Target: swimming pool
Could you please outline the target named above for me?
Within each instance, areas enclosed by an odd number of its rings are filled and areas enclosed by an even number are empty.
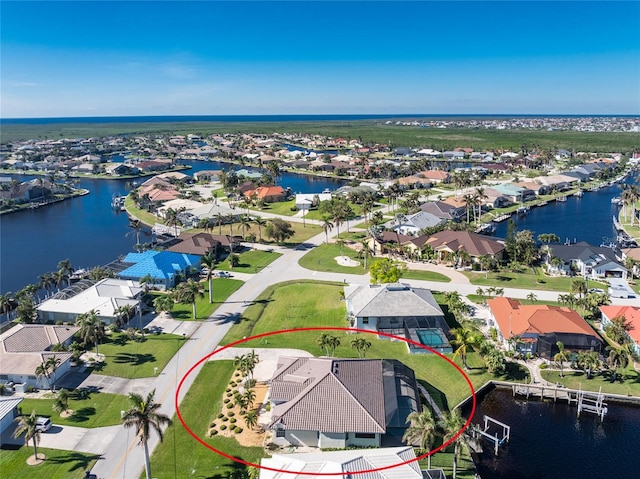
[[[433,347],[437,347],[449,344],[448,343],[447,338],[440,329],[417,329],[416,332],[418,336],[420,343],[426,346]]]

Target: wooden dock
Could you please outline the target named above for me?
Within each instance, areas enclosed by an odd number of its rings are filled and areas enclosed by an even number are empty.
[[[527,384],[512,384],[513,396],[525,396],[528,400],[530,397],[544,399],[553,399],[555,403],[558,399],[566,401],[570,403],[577,401],[577,394],[575,394],[565,388],[554,386],[547,386]]]

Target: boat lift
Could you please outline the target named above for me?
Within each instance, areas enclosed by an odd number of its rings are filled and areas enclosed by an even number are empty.
[[[484,415],[484,429],[480,429],[480,426],[474,424],[470,431],[473,438],[484,438],[492,442],[494,446],[494,453],[497,457],[499,449],[499,446],[503,445],[510,440],[510,431],[511,427],[497,420],[486,415]],[[489,423],[497,425],[502,428],[502,437],[499,437],[498,432],[493,435],[486,431],[489,429]]]

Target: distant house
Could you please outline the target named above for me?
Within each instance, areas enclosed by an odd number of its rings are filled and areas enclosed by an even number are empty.
[[[459,206],[444,202],[445,201],[436,201],[434,202],[429,202],[425,203],[420,206],[421,210],[432,214],[439,218],[446,220],[458,221],[465,215],[466,209],[466,205]]]
[[[452,261],[463,251],[468,254],[472,262],[478,261],[481,256],[487,255],[499,260],[501,259],[505,249],[505,245],[491,237],[463,231],[456,231],[446,230],[434,234],[429,237],[425,244],[430,246],[436,253],[439,261],[443,262]]]
[[[143,278],[149,277],[152,281],[154,286],[166,289],[174,287],[178,275],[185,276],[189,269],[194,268],[200,269],[200,257],[192,254],[177,253],[169,251],[163,251],[159,252],[150,250],[142,253],[130,253],[121,261],[132,265],[117,274],[119,278],[139,281]]]
[[[67,351],[54,352],[53,348],[57,344],[69,345],[79,327],[62,325],[58,326],[35,324],[18,324],[0,336],[0,382],[4,383],[11,382],[15,384],[18,392],[25,392],[26,386],[33,386],[37,388],[48,388],[49,385],[44,377],[36,378],[35,369],[51,356],[61,361],[50,379],[54,382],[60,378],[69,370],[72,353]]]
[[[620,316],[625,318],[632,328],[627,334],[631,341],[633,348],[637,354],[640,354],[640,308],[633,306],[606,305],[598,307],[602,314],[602,324],[604,328],[611,323],[613,319]]]
[[[236,239],[228,235],[216,235],[208,233],[181,233],[178,237],[171,241],[171,244],[167,246],[166,250],[171,252],[182,253],[193,255],[203,256],[211,253],[217,257],[221,250],[239,249],[241,243]]]
[[[407,338],[419,344],[423,344],[443,352],[451,352],[451,347],[448,341],[449,328],[444,318],[444,313],[428,289],[416,288],[406,284],[398,283],[377,285],[349,285],[345,287],[345,298],[347,314],[350,319],[351,326],[355,328],[382,332]],[[409,351],[419,353],[428,352],[424,348],[408,343]]]
[[[196,172],[192,175],[196,181],[201,182],[219,181],[219,177],[222,171],[218,170],[204,170],[202,171]]]
[[[273,443],[282,446],[304,446],[324,448],[344,448],[349,446],[378,447],[382,445],[401,445],[401,437],[406,427],[406,418],[412,412],[421,410],[418,387],[412,370],[396,360],[280,357],[277,369],[270,382],[269,399],[273,406],[270,427],[273,431]]]
[[[131,165],[121,163],[114,163],[105,167],[105,173],[114,176],[130,175],[135,173],[139,170]]]
[[[514,348],[521,353],[537,354],[548,360],[552,360],[554,356],[559,350],[557,345],[558,341],[562,342],[566,349],[573,352],[584,351],[600,351],[602,347],[602,342],[599,336],[583,318],[575,311],[569,308],[537,304],[529,305],[522,305],[518,300],[502,297],[497,297],[486,301],[492,313],[492,324],[498,329],[499,337],[506,347]]]
[[[143,290],[137,282],[122,279],[106,278],[92,285],[88,285],[85,289],[78,291],[79,285],[75,285],[71,288],[64,289],[38,305],[37,310],[39,320],[53,322],[63,321],[74,322],[78,315],[87,313],[91,310],[96,311],[98,317],[106,324],[111,324],[119,320],[118,309],[125,306],[130,306],[134,311],[139,312],[141,305],[141,297]]]
[[[394,230],[404,235],[416,235],[423,229],[437,226],[446,221],[428,212],[420,211],[417,213],[406,216],[401,216],[399,220],[396,220],[394,225],[392,225]]]
[[[626,279],[628,274],[627,268],[618,263],[615,253],[611,248],[592,246],[585,242],[578,242],[578,243],[567,245],[561,244],[549,245],[551,257],[560,259],[561,263],[558,265],[549,264],[550,271],[570,275],[574,270],[576,274],[585,278],[599,279],[606,278],[617,278]]]
[[[383,231],[378,235],[367,240],[367,244],[373,255],[378,255],[388,253],[393,251],[397,251],[397,249],[412,239],[413,237],[393,231]]]
[[[332,197],[331,193],[319,193],[315,194],[295,194],[295,203],[298,210],[308,210],[311,206],[315,197],[317,196],[319,202],[330,201]]]
[[[255,198],[269,203],[274,202],[278,202],[286,200],[287,195],[284,189],[280,186],[260,186],[253,190],[248,190],[243,193],[244,196],[250,198]]]
[[[443,475],[424,475],[420,469],[413,446],[404,446],[391,448],[355,449],[340,451],[323,451],[288,454],[274,454],[270,457],[262,459],[259,479],[281,479],[292,478],[321,479],[327,477],[326,474],[335,474],[335,478],[349,478],[349,472],[377,469],[392,464],[403,464],[394,468],[368,473],[364,475],[367,479],[416,479],[447,478]],[[318,472],[319,476],[313,475],[298,476],[298,472]],[[437,472],[432,469],[431,473]]]

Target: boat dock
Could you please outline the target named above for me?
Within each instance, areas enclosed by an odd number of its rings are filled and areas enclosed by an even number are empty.
[[[601,391],[597,393],[579,390],[572,390],[556,386],[547,386],[527,384],[512,384],[513,396],[525,396],[528,400],[529,398],[552,399],[555,403],[558,399],[566,401],[569,405],[575,403],[577,406],[577,414],[579,417],[582,411],[589,413],[599,415],[601,422],[608,411],[607,404],[604,402],[605,396]]]
[[[511,213],[508,213],[498,216],[491,221],[498,223],[504,221],[510,218],[511,217]]]
[[[469,430],[470,435],[475,439],[485,439],[493,443],[494,449],[494,453],[497,457],[499,451],[499,447],[510,441],[510,431],[511,427],[495,419],[486,415],[483,417],[484,421],[484,428],[481,429],[480,425],[472,424]],[[498,432],[492,435],[488,431],[490,423],[502,427],[501,436],[499,436]]]
[[[619,232],[622,231],[624,231],[624,229],[616,216],[617,215],[613,215],[613,221],[614,229]]]

